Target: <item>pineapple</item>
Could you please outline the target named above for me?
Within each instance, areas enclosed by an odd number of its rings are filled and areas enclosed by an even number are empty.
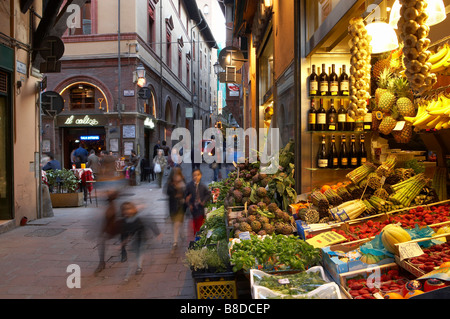
[[[385,116],[384,116],[379,126],[379,131],[383,134],[387,135],[391,133],[395,127],[397,123],[397,122],[391,115],[387,115]]]
[[[401,131],[393,131],[392,134],[394,138],[397,143],[405,144],[409,143],[412,137],[413,129],[412,124],[409,123],[405,123],[405,125]]]
[[[378,107],[379,110],[383,112],[390,112],[392,108],[396,102],[396,98],[397,99],[395,95],[391,90],[388,90],[382,94],[379,100]]]
[[[392,73],[389,68],[384,68],[380,75],[379,75],[377,83],[378,87],[375,92],[375,103],[378,108],[380,98],[382,95],[388,91],[389,82],[392,77]]]
[[[403,77],[398,77],[393,80],[393,87],[398,99],[397,100],[396,104],[398,111],[401,116],[415,116],[416,113],[414,105],[411,98],[412,94],[409,83],[407,79]]]

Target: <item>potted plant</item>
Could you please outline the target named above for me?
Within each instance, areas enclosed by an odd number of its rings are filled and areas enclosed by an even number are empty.
[[[77,207],[83,205],[83,193],[78,191],[80,180],[71,170],[65,169],[58,170],[51,170],[47,171],[46,175],[47,179],[47,183],[49,187],[50,195],[53,207]]]

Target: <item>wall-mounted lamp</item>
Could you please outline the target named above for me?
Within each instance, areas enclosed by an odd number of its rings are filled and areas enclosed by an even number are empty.
[[[137,85],[141,87],[145,86],[146,82],[146,78],[145,77],[146,71],[144,66],[142,65],[144,64],[139,64],[136,69],[137,83]]]

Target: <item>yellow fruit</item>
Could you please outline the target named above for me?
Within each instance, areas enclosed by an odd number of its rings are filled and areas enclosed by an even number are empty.
[[[384,295],[384,299],[404,299],[404,298],[401,294],[393,292],[389,292]]]
[[[439,268],[443,268],[450,267],[450,262],[446,262],[442,263],[439,267]]]
[[[389,224],[384,227],[381,234],[381,239],[385,249],[394,254],[398,251],[395,245],[396,244],[412,240],[410,234],[400,226],[393,224]]]
[[[446,43],[443,48],[434,54],[429,57],[428,62],[433,63],[440,61],[447,53],[449,49],[448,45]]]
[[[433,237],[436,236],[447,233],[450,233],[450,226],[444,226],[440,228],[435,232],[436,233],[432,235]],[[438,240],[445,242],[446,242],[446,237],[442,237],[438,238]]]
[[[406,299],[410,299],[409,298],[425,293],[423,291],[419,290],[412,290],[414,291],[409,291],[409,292],[405,294],[404,298]]]

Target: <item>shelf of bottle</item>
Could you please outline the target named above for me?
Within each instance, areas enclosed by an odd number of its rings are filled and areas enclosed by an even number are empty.
[[[306,167],[305,169],[311,171],[350,171],[355,169],[353,168],[310,168]]]
[[[351,97],[347,95],[341,96],[343,95],[335,96],[327,95],[325,96],[310,96],[307,98],[312,99],[348,99]]]
[[[367,131],[307,131],[308,133],[323,134],[365,134],[374,132],[370,130],[369,130]]]

